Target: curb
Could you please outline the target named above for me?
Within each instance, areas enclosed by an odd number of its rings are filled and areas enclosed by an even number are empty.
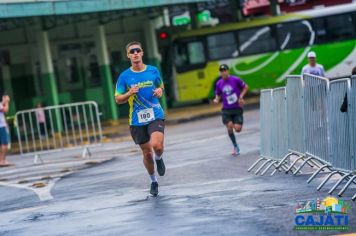
[[[168,125],[173,125],[190,122],[190,121],[194,121],[203,118],[208,118],[220,115],[221,114],[221,110],[217,111],[215,111],[206,113],[196,114],[198,115],[193,115],[189,117],[185,117],[174,119],[166,119],[165,123]],[[259,105],[259,101],[255,101],[245,105],[244,110],[245,111],[257,108]]]

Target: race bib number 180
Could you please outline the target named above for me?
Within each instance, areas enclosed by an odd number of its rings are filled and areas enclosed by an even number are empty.
[[[138,122],[141,123],[145,123],[151,121],[153,121],[155,118],[153,108],[150,108],[142,110],[137,113],[138,117]]]

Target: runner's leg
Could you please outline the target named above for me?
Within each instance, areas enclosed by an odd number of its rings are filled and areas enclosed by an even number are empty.
[[[146,169],[149,175],[154,175],[155,170],[154,169],[153,154],[152,147],[150,142],[145,142],[147,143],[141,144],[139,145],[142,151],[143,157],[143,162]]]
[[[153,148],[154,152],[158,158],[159,160],[162,155],[164,150],[163,142],[164,144],[164,135],[163,133],[159,131],[156,131],[151,134],[151,144]]]
[[[155,155],[155,160],[157,167],[157,171],[160,176],[163,176],[165,173],[165,165],[162,156],[163,156],[164,146],[164,131],[165,125],[163,120],[156,120],[154,121],[148,125],[148,132],[150,136],[151,144],[153,148]]]
[[[236,140],[233,130],[234,126],[232,122],[233,121],[229,121],[226,125],[229,137],[235,148],[236,144]]]

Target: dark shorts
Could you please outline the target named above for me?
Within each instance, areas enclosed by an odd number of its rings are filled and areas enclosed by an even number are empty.
[[[228,122],[232,121],[233,124],[238,124],[242,125],[243,123],[243,109],[241,108],[237,108],[235,109],[222,109],[222,114],[221,112],[222,117],[222,121],[225,126]]]
[[[44,123],[39,123],[40,133],[43,137],[44,136],[46,135],[46,129],[45,125],[47,124]]]
[[[143,126],[130,126],[130,129],[131,135],[136,145],[137,144],[142,144],[146,143],[150,141],[150,137],[152,133],[157,131],[163,133],[164,133],[165,123],[164,125],[164,120],[157,119],[159,120],[155,120],[148,124]]]
[[[6,127],[1,127],[0,130],[0,145],[8,145],[9,141],[9,139],[7,129]]]

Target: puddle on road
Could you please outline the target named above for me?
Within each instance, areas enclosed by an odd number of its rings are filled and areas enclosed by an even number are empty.
[[[101,164],[97,161],[89,161],[84,163],[87,165],[93,165],[91,166],[99,164]]]
[[[280,191],[282,190],[272,189],[264,189],[266,190],[262,190],[262,192],[271,192]]]
[[[32,214],[22,221],[31,222],[37,222],[43,220],[51,220],[61,218],[67,216],[73,212],[51,212],[49,213],[36,213]]]
[[[47,186],[47,184],[42,182],[35,182],[37,183],[33,183],[31,186],[35,188],[42,188],[46,186]]]

